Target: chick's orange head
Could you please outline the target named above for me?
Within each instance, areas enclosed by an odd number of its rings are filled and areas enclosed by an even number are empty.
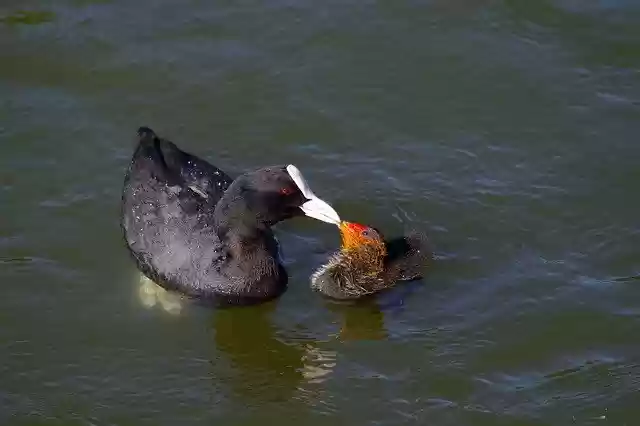
[[[365,225],[350,222],[342,221],[339,226],[342,238],[342,249],[347,250],[363,247],[363,245],[378,245],[383,244],[381,236],[375,229]]]

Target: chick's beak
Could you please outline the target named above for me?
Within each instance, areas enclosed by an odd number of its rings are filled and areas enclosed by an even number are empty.
[[[320,220],[327,223],[338,225],[340,224],[341,220],[338,214],[329,204],[318,197],[312,192],[309,186],[297,167],[290,165],[286,167],[288,173],[303,195],[308,200],[300,206],[300,208],[306,216]]]
[[[342,248],[345,249],[353,248],[361,245],[362,242],[357,231],[353,229],[352,223],[346,221],[342,221],[339,225],[341,235],[342,239]]]

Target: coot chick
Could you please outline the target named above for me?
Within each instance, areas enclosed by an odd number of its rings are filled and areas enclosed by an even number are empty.
[[[397,282],[422,278],[422,269],[433,256],[427,241],[423,235],[415,233],[408,236],[386,241],[377,229],[363,225],[344,221],[339,224],[342,241],[341,250],[331,256],[328,262],[317,270],[311,277],[311,288],[332,299],[351,300],[375,294],[385,289],[393,287]]]
[[[138,130],[138,144],[125,177],[122,198],[121,224],[128,249],[142,273],[165,289],[218,304],[252,304],[274,298],[285,292],[288,276],[279,259],[279,246],[270,227],[283,220],[304,215],[335,224],[340,222],[339,216],[331,206],[314,195],[298,169],[292,165],[267,167],[240,175],[234,179],[220,169],[197,157],[181,150],[172,142],[158,137],[151,129],[143,127]]]

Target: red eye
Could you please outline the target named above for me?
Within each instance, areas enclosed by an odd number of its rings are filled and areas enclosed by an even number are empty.
[[[289,195],[293,192],[292,191],[290,188],[284,187],[285,188],[281,188],[280,193],[283,195]]]

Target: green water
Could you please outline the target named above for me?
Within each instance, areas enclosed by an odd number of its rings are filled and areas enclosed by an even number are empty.
[[[639,415],[640,349],[640,6],[637,1],[518,0],[346,1],[90,1],[7,1],[0,5],[0,284],[0,425],[421,425],[442,426],[637,425]],[[122,177],[134,147],[135,130],[143,124],[232,173],[268,164],[294,163],[303,171],[317,194],[331,202],[344,218],[372,224],[391,236],[413,227],[428,232],[435,246],[438,260],[425,280],[400,287],[371,304],[353,307],[330,304],[310,292],[308,277],[339,244],[335,228],[309,219],[296,219],[277,227],[292,285],[280,300],[260,307],[218,311],[141,296],[142,284],[122,242],[118,214]]]

